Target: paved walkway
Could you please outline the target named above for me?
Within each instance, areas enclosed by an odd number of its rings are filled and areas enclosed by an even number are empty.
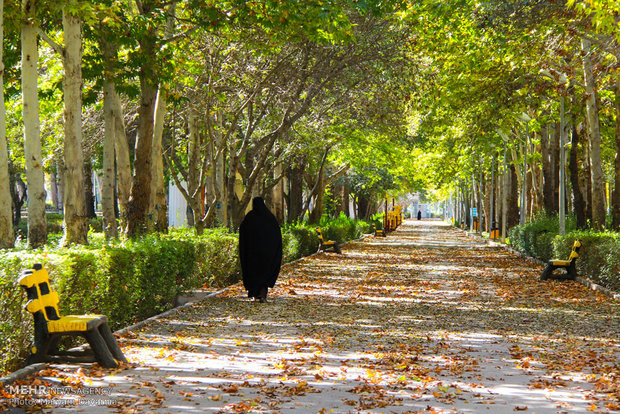
[[[28,384],[64,384],[100,393],[81,397],[80,404],[48,411],[197,413],[214,412],[280,412],[315,413],[384,412],[531,413],[612,412],[620,406],[620,305],[573,282],[537,282],[541,268],[498,247],[490,247],[438,221],[408,221],[386,238],[370,238],[347,245],[341,255],[322,253],[285,267],[267,305],[249,301],[239,286],[175,313],[121,339],[123,349],[133,366],[116,372],[91,367],[53,366]],[[56,406],[79,394],[75,393],[56,397]]]

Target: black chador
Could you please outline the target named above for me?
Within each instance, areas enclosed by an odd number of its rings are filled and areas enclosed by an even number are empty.
[[[262,198],[257,197],[253,199],[253,208],[246,216],[239,227],[239,252],[244,286],[248,292],[248,297],[253,297],[265,303],[269,287],[273,288],[280,270],[282,258],[282,239],[280,227],[275,217],[267,208]]]

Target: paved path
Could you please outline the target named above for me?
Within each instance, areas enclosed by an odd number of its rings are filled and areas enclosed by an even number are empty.
[[[386,238],[367,238],[344,247],[342,255],[322,253],[285,267],[267,305],[249,301],[239,286],[124,336],[120,342],[133,367],[114,371],[90,367],[54,366],[35,379],[35,383],[81,385],[104,394],[83,396],[80,404],[52,412],[159,412],[163,413],[250,412],[314,413],[385,412],[531,413],[612,412],[620,406],[620,305],[573,282],[537,282],[541,268],[498,247],[490,247],[438,221],[408,221]],[[55,402],[66,401],[71,397],[63,394]]]

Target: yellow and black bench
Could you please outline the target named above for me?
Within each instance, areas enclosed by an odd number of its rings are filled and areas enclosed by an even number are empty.
[[[396,227],[400,226],[402,224],[403,220],[402,206],[398,205],[394,206],[394,211],[396,219]]]
[[[395,230],[397,226],[396,221],[396,217],[393,211],[388,211],[384,216],[385,227],[385,231],[387,232],[391,232]]]
[[[582,245],[581,240],[575,240],[570,254],[568,260],[561,260],[557,259],[548,261],[547,265],[540,276],[539,280],[553,279],[562,280],[575,280],[577,276],[576,269],[576,260],[579,256],[578,252]],[[565,269],[566,273],[552,274],[555,269]]]
[[[373,223],[374,235],[376,237],[386,237],[385,230],[381,228],[377,228],[376,223]]]
[[[25,307],[34,316],[34,342],[27,363],[63,361],[78,362],[98,362],[101,366],[109,368],[117,367],[120,361],[127,362],[120,348],[107,323],[107,317],[103,315],[78,315],[60,316],[58,308],[58,293],[50,289],[48,272],[39,264],[35,264],[33,269],[27,270],[22,273],[19,283],[27,293],[28,301]],[[58,352],[57,347],[60,338],[67,335],[74,336],[83,336],[89,343],[91,351],[73,351]]]
[[[323,251],[327,251],[331,249],[336,253],[340,254],[342,252],[341,251],[336,241],[330,240],[324,240],[321,229],[320,227],[316,229],[316,230],[319,240],[320,245],[319,246],[319,250]]]

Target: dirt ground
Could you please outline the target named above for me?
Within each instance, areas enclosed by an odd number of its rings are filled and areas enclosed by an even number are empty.
[[[518,411],[533,413],[614,412],[620,409],[620,304],[575,282],[538,281],[541,266],[470,237],[442,222],[411,220],[384,238],[369,237],[343,247],[343,254],[321,253],[284,267],[277,284],[265,305],[248,299],[239,285],[124,335],[119,341],[131,364],[120,369],[108,370],[92,365],[53,365],[21,384],[64,388],[56,395],[30,395],[12,410],[17,413],[28,404],[43,406],[46,412],[199,413],[211,412],[386,413],[511,413]]]

